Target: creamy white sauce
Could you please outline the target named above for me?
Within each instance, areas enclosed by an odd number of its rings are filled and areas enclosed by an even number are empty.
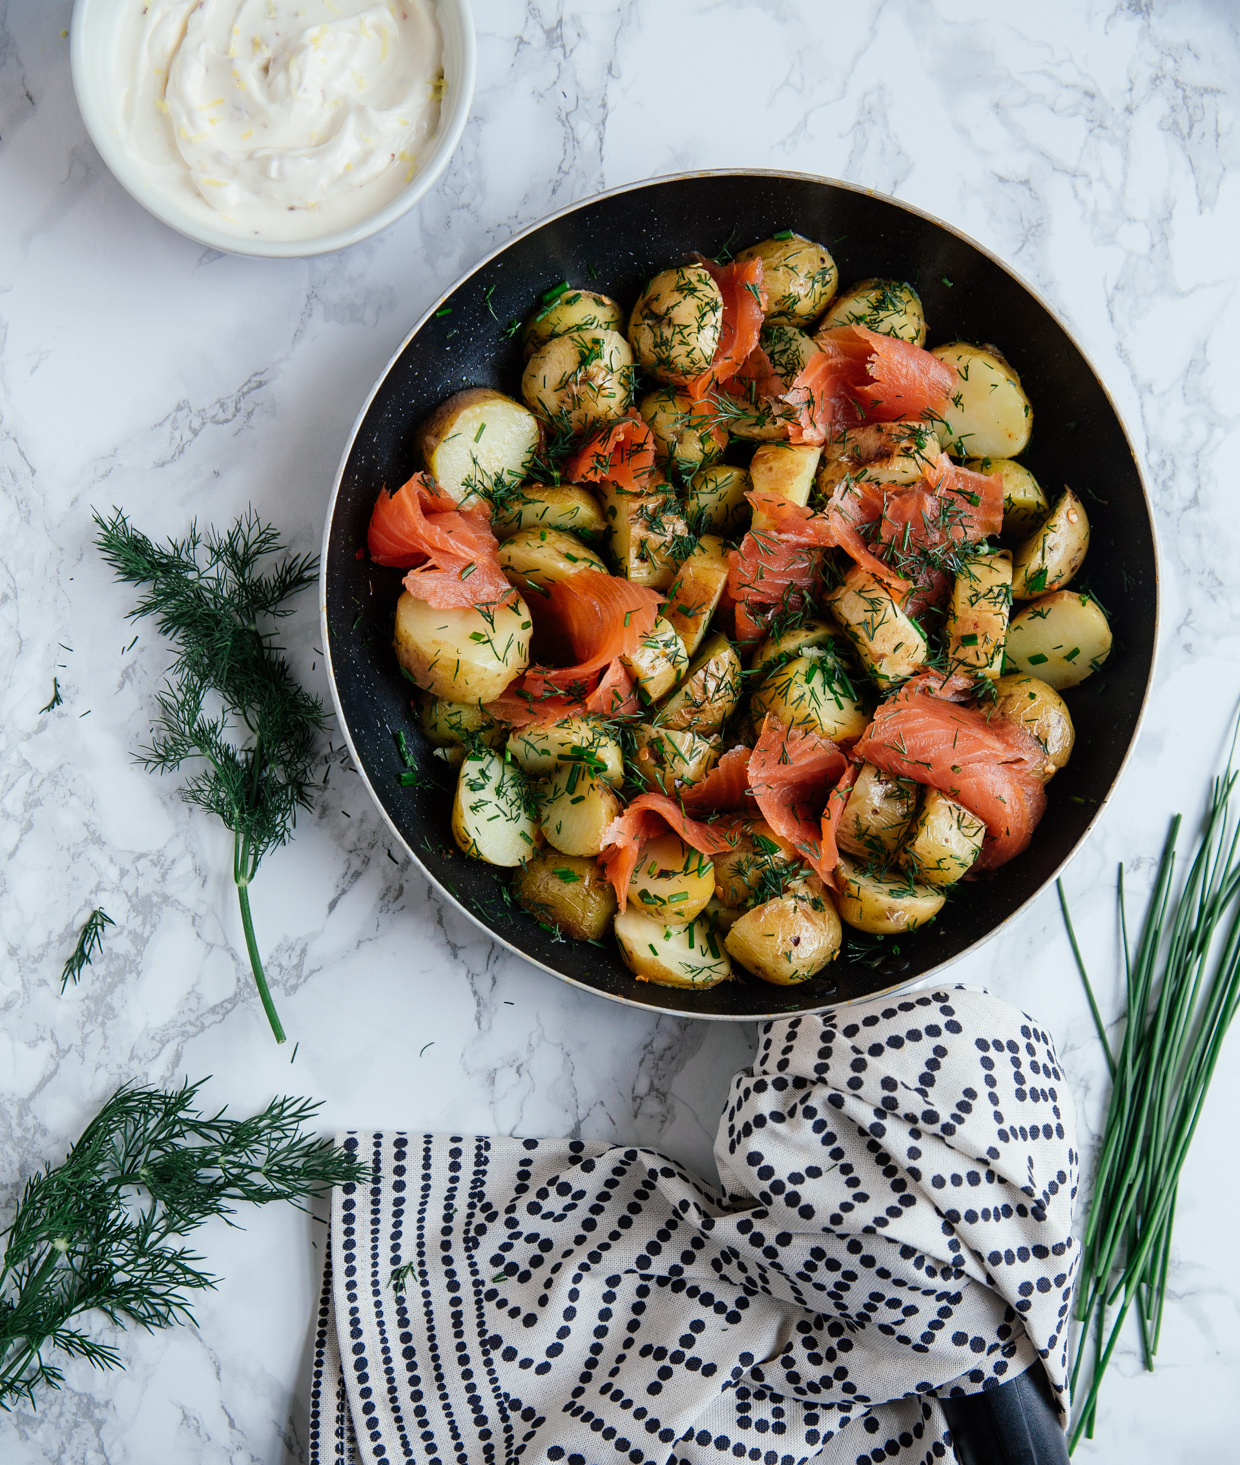
[[[236,236],[287,241],[315,238],[360,223],[392,200],[416,174],[439,128],[442,91],[442,40],[432,0],[123,0],[113,58],[119,134],[153,187],[194,218]]]

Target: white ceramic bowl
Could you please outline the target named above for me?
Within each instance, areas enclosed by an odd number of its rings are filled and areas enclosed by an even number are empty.
[[[114,95],[111,63],[121,8],[117,0],[75,0],[71,25],[71,69],[77,101],[91,139],[113,174],[134,198],[155,217],[186,236],[220,251],[242,255],[282,258],[313,256],[339,250],[382,231],[409,210],[436,182],[459,143],[470,109],[475,84],[476,54],[473,20],[468,0],[436,0],[437,16],[442,34],[445,93],[438,133],[423,166],[401,192],[361,222],[331,233],[304,240],[261,240],[216,229],[180,208],[148,180],[141,165],[123,146],[117,124],[119,99]]]

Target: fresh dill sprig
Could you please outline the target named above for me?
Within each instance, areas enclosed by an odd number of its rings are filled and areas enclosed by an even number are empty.
[[[51,697],[48,702],[40,710],[40,715],[48,713],[63,704],[63,698],[59,685],[58,679],[55,675],[53,678],[53,689]]]
[[[61,992],[64,992],[70,980],[77,986],[82,972],[101,948],[104,928],[116,924],[100,906],[92,910],[80,931],[73,951],[63,966]]]
[[[158,712],[149,746],[137,755],[144,768],[171,773],[189,761],[202,763],[182,788],[182,799],[216,815],[234,834],[233,870],[249,957],[262,1002],[278,1043],[286,1040],[268,988],[253,928],[248,889],[264,854],[290,838],[297,809],[312,806],[311,767],[316,736],[325,721],[321,701],[301,688],[264,622],[291,614],[290,598],[316,581],[317,557],[284,555],[278,532],[250,511],[223,534],[192,525],[186,538],[159,545],[131,526],[123,513],[115,509],[110,520],[95,514],[98,547],[120,581],[145,587],[129,618],[152,617],[178,653],[157,699]],[[228,736],[235,728],[243,735],[239,745]]]
[[[211,1218],[233,1216],[236,1202],[305,1201],[339,1184],[362,1179],[366,1168],[325,1141],[301,1131],[320,1105],[283,1096],[251,1119],[225,1119],[223,1109],[208,1118],[195,1108],[200,1083],[170,1091],[142,1086],[124,1086],[108,1100],[58,1168],[49,1167],[27,1180],[9,1228],[0,1271],[0,1409],[9,1410],[22,1400],[34,1404],[39,1387],[60,1388],[64,1373],[44,1355],[54,1349],[105,1370],[124,1366],[118,1350],[91,1337],[81,1324],[85,1314],[98,1312],[119,1328],[135,1323],[149,1331],[192,1319],[192,1293],[215,1286],[217,1279],[201,1269],[202,1258],[176,1242]]]

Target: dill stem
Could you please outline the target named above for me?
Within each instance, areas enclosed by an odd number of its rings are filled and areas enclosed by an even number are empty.
[[[255,936],[249,899],[247,879],[237,881],[237,889],[245,939],[258,992],[277,1043],[285,1043],[286,1036],[275,1007],[265,975]]]

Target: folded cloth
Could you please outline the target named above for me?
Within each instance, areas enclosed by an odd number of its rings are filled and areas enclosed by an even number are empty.
[[[356,1133],[342,1142],[374,1165],[372,1183],[336,1192],[315,1346],[310,1447],[311,1464],[408,1460],[446,1465],[607,1465],[682,1462],[927,1461],[953,1458],[939,1396],[975,1393],[1014,1377],[1040,1360],[1065,1413],[1069,1302],[1079,1253],[1069,1231],[1078,1172],[1070,1102],[1050,1039],[1036,1022],[983,992],[962,988],[878,1000],[765,1025],[753,1070],[736,1075],[716,1143],[721,1191],[648,1149],[560,1140]]]

